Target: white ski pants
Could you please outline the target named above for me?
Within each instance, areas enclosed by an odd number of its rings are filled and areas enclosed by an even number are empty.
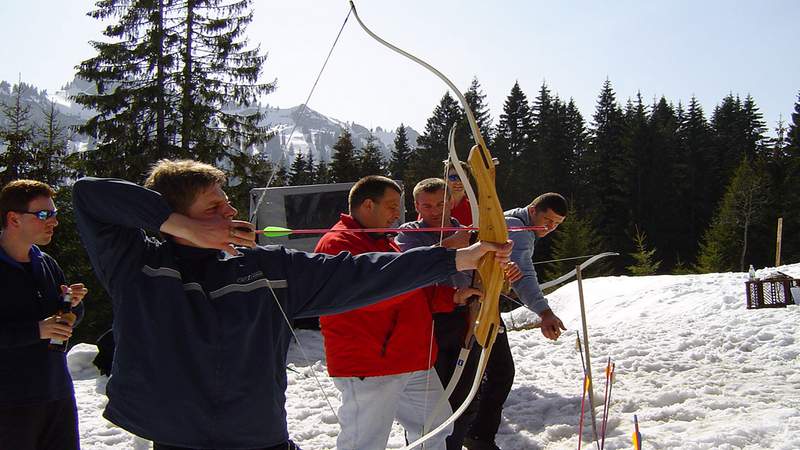
[[[356,377],[333,377],[334,384],[342,394],[342,404],[337,413],[342,430],[337,439],[337,450],[385,450],[395,417],[405,429],[409,442],[416,440],[421,434],[425,421],[432,413],[436,403],[443,394],[443,388],[435,369],[426,370],[386,376],[360,378]],[[445,439],[452,431],[452,424],[444,430],[424,443],[424,450],[445,450]],[[447,401],[447,407],[441,409],[439,416],[433,423],[434,428],[448,418],[452,411]]]

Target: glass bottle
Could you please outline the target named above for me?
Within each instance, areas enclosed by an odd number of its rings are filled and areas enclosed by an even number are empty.
[[[56,323],[66,324],[71,326],[74,324],[77,317],[72,311],[71,298],[71,293],[68,292],[63,295],[56,314]],[[61,340],[56,338],[51,338],[48,347],[51,350],[55,351],[66,352],[68,345],[68,339]]]

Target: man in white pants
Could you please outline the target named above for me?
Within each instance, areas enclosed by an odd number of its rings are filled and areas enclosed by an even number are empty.
[[[320,319],[329,372],[336,386],[342,393],[342,405],[339,410],[341,432],[337,440],[337,448],[341,450],[385,450],[393,421],[397,419],[407,432],[407,438],[412,441],[428,431],[423,428],[444,390],[433,367],[437,354],[436,342],[432,339],[432,312],[452,311],[456,303],[462,303],[471,296],[481,294],[471,287],[458,290],[448,286],[434,285],[406,293],[369,306]],[[346,251],[356,254],[371,252],[400,252],[393,240],[384,234],[351,232],[347,229],[391,227],[400,216],[401,188],[393,181],[385,177],[371,176],[359,180],[350,191],[349,202],[350,214],[342,214],[339,222],[318,243],[316,252],[335,254]],[[425,449],[445,449],[445,439],[451,432],[451,426],[425,443]],[[435,428],[451,414],[446,407],[432,423]]]

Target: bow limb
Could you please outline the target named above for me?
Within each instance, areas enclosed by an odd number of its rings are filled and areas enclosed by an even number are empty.
[[[437,401],[433,409],[424,424],[423,430],[430,430],[436,417],[449,401],[449,399],[459,382],[463,373],[465,367],[472,347],[472,330],[469,330],[461,348],[455,367],[448,383],[442,395]],[[469,203],[473,226],[477,225],[479,221],[479,207],[474,191],[460,160],[457,154],[455,144],[455,135],[457,128],[457,123],[450,128],[448,139],[448,147],[449,159],[462,182]],[[470,306],[470,316],[474,316],[472,304]],[[447,176],[447,164],[445,164],[445,183]],[[442,244],[443,236],[443,232],[440,236],[440,245]],[[442,222],[442,228],[444,224],[445,215],[443,215]]]
[[[565,274],[555,279],[545,283],[539,285],[542,290],[556,286],[566,281],[576,275],[577,271],[576,268]],[[589,266],[598,260],[610,256],[617,256],[620,254],[613,252],[606,252],[595,255],[581,264],[580,265],[581,270],[585,270]]]
[[[460,380],[466,366],[472,346],[474,329],[470,328],[459,353],[453,373],[442,394],[425,423],[423,430],[430,430],[436,417],[445,406]],[[471,205],[472,219],[473,225],[478,225],[480,218],[480,206],[467,176],[463,169],[456,153],[455,140],[456,124],[450,128],[450,134],[447,141],[450,158],[464,185],[464,190]],[[478,374],[483,374],[485,369],[479,361],[472,387],[476,389],[481,383],[474,381],[483,378]],[[473,304],[470,308],[470,322],[478,315]],[[467,400],[460,406],[465,408],[476,394],[467,395]],[[462,414],[458,409],[453,414],[455,420]],[[481,355],[488,353],[482,350]]]

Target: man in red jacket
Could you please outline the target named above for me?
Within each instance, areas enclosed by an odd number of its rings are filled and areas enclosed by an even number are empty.
[[[404,426],[411,442],[423,434],[423,428],[443,390],[438,377],[432,368],[437,356],[435,342],[431,343],[432,313],[452,311],[456,303],[462,303],[472,295],[480,295],[479,291],[470,288],[458,289],[438,285],[415,290],[370,306],[320,319],[329,372],[342,396],[342,404],[338,413],[341,429],[337,442],[338,449],[381,450],[386,448],[392,424],[395,418]],[[379,176],[368,176],[358,181],[351,190],[349,196],[350,215],[343,214],[333,230],[391,227],[400,217],[401,189],[393,180]],[[397,245],[386,234],[332,231],[323,236],[316,247],[317,252],[335,254],[346,251],[356,254],[371,252],[399,252]],[[449,428],[425,443],[427,449],[444,449]],[[444,411],[432,422],[436,427],[449,416],[450,411]]]

